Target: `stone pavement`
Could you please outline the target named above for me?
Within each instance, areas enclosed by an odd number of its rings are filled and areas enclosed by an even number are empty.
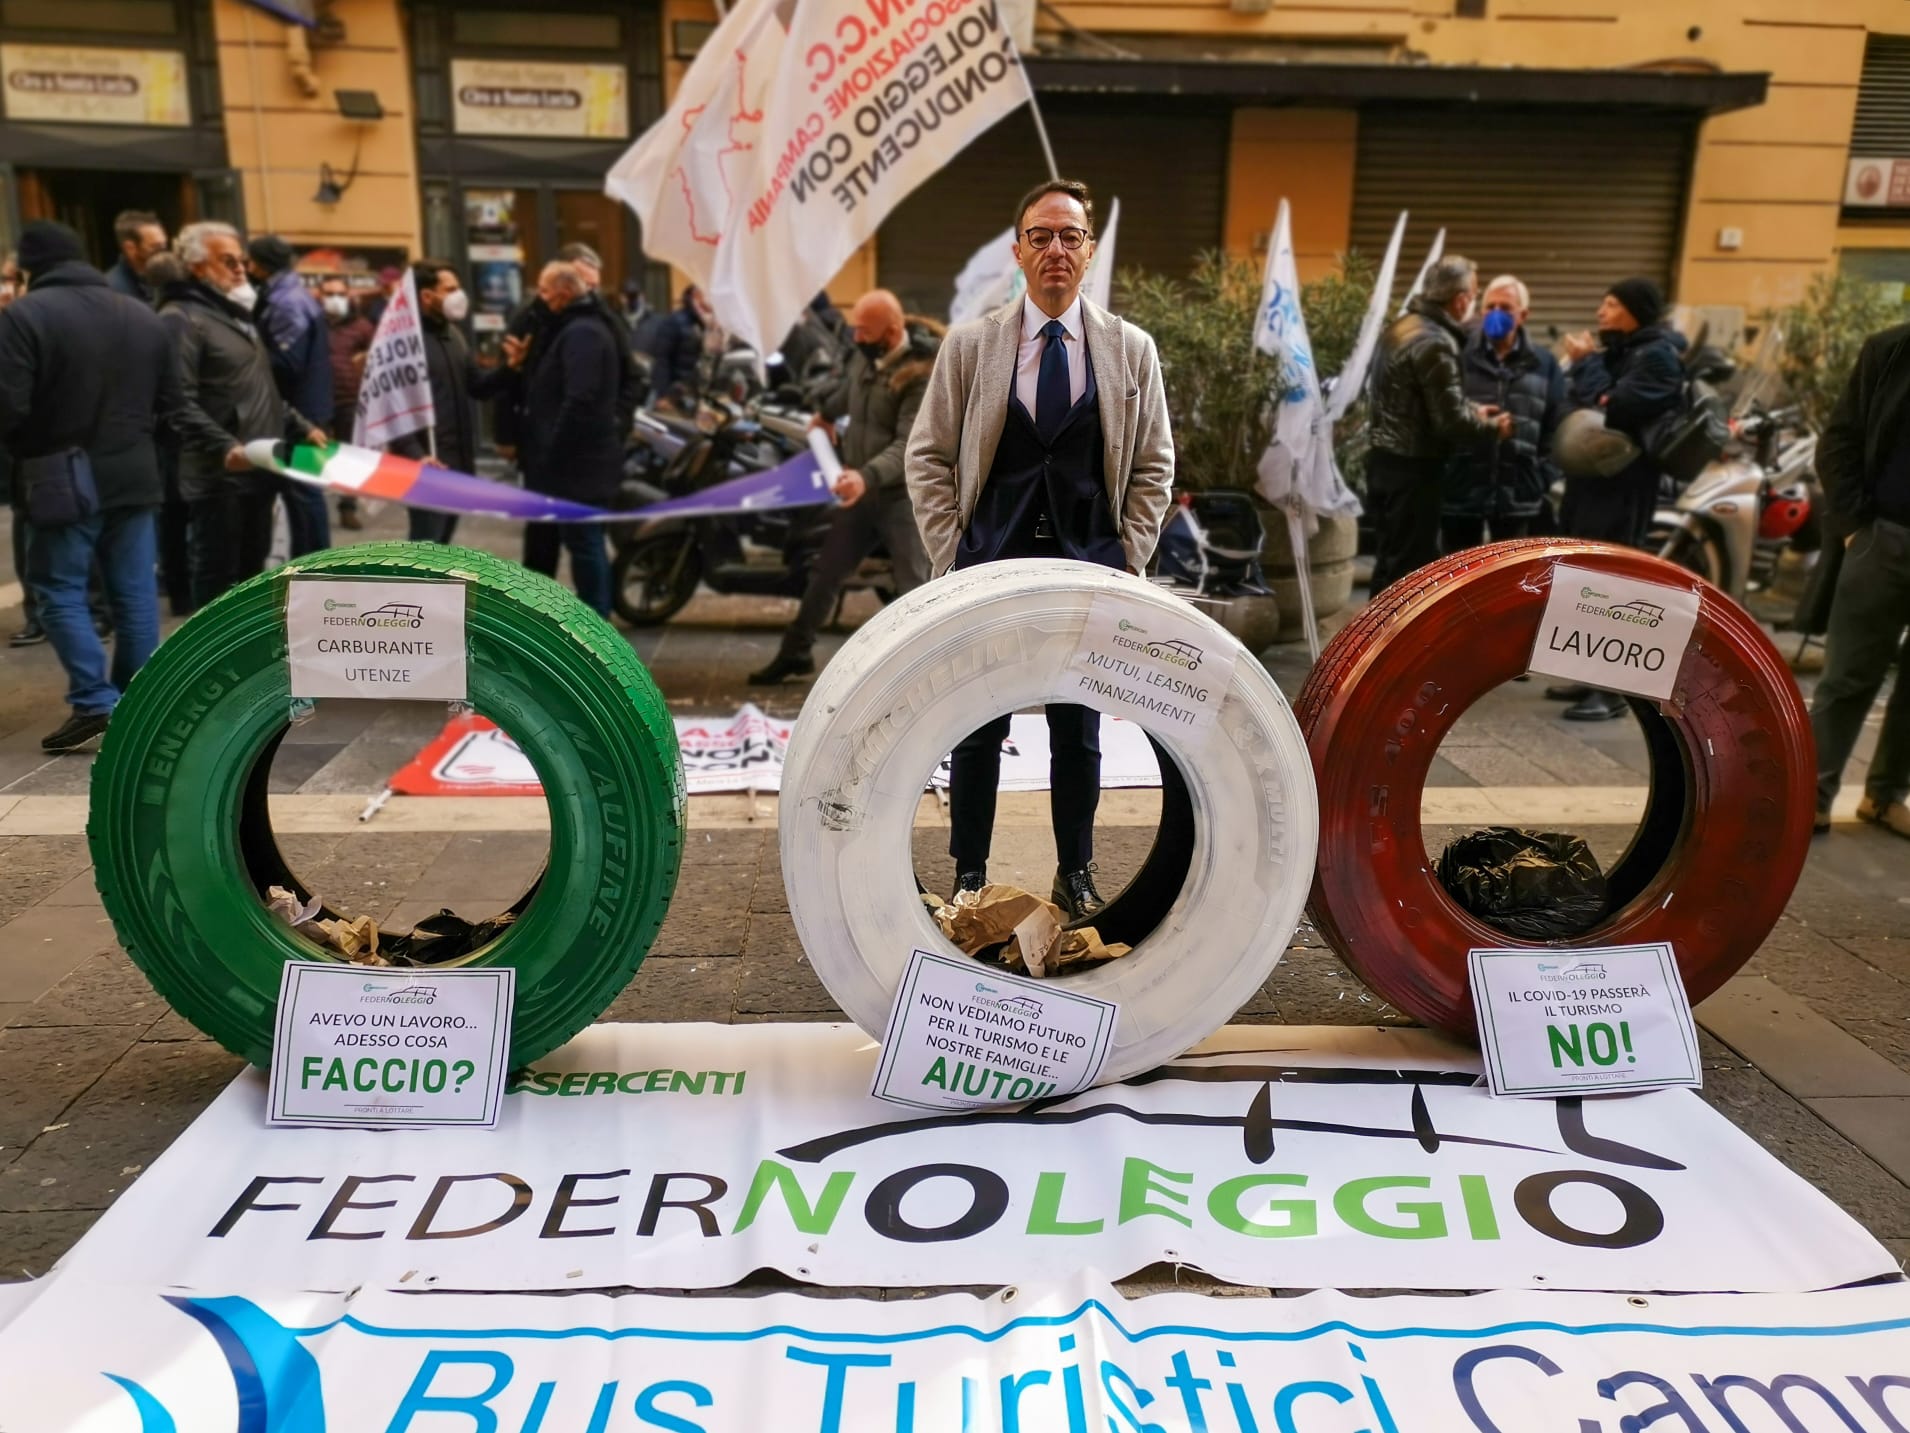
[[[83,829],[90,756],[44,757],[37,740],[62,718],[59,666],[46,648],[0,652],[0,1280],[42,1273],[232,1077],[239,1063],[172,1013],[119,951],[93,888]],[[1699,1010],[1708,1100],[1869,1228],[1901,1258],[1910,1258],[1910,844],[1873,828],[1843,824],[1818,842],[1785,917],[1745,972]],[[448,904],[469,917],[510,902],[532,879],[545,851],[541,802],[398,798],[364,826],[355,813],[443,722],[443,710],[419,704],[330,703],[289,735],[271,774],[282,847],[302,878],[336,905],[401,925]],[[752,1021],[840,1018],[797,943],[784,896],[771,798],[698,797],[677,896],[654,951],[605,1019]],[[1428,801],[1427,847],[1486,819],[1542,822],[1580,831],[1606,861],[1622,847],[1644,802],[1643,746],[1631,722],[1567,729],[1533,683],[1504,687],[1463,720],[1438,757]],[[782,716],[799,710],[803,686],[750,691],[744,675],[768,657],[791,604],[703,595],[673,624],[631,638],[678,713],[726,714],[747,698]],[[1248,1023],[1402,1024],[1304,925],[1273,976],[1237,1018]],[[994,875],[1042,890],[1053,869],[1043,794],[1004,798]],[[1105,892],[1123,883],[1145,853],[1159,804],[1155,792],[1118,792],[1105,799],[1097,839]],[[925,797],[915,836],[916,873],[942,890],[951,878],[939,805]],[[1290,695],[1305,677],[1305,649],[1278,648],[1267,662]],[[466,541],[508,554],[514,533],[502,525],[466,522]],[[20,625],[13,575],[0,567],[0,633]],[[385,509],[362,538],[402,535],[402,511]]]

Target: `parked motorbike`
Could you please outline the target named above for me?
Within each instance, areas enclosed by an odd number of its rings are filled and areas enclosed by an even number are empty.
[[[683,609],[702,582],[720,593],[801,597],[829,525],[829,508],[817,507],[690,518],[667,518],[614,528],[613,601],[617,613],[633,626],[657,626]],[[651,480],[637,477],[626,480],[626,499],[632,506],[697,492],[724,481],[773,468],[806,449],[807,415],[784,409],[748,412],[722,399],[705,406],[716,415],[713,431],[683,435],[681,422],[670,424],[667,435],[639,434],[645,444],[683,439],[683,446]],[[873,590],[885,603],[895,595],[893,568],[885,552],[877,551],[845,584],[844,591]]]
[[[1768,411],[1755,400],[1748,411],[1732,420],[1732,446],[1653,517],[1652,540],[1660,556],[1683,565],[1742,603],[1750,591],[1769,584],[1785,547],[1814,547],[1821,504],[1813,475],[1816,441],[1794,407]]]

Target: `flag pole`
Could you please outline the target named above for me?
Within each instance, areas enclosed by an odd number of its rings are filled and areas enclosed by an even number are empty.
[[[1015,53],[1015,61],[1021,73],[1027,90],[1028,104],[1051,179],[1057,181],[1061,178],[1041,108],[1035,93],[1033,82],[1013,37],[1009,34],[1008,42]]]

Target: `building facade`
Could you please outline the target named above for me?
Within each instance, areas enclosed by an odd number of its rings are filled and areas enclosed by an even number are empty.
[[[1444,226],[1449,247],[1529,280],[1540,327],[1582,326],[1605,283],[1643,271],[1727,328],[1799,296],[1813,274],[1843,267],[1883,281],[1910,278],[1910,10],[1883,0],[1303,0],[1020,0],[1026,57],[1061,169],[1124,201],[1118,265],[1178,270],[1204,249],[1260,252],[1280,196],[1291,199],[1303,270],[1317,274],[1348,246],[1377,252],[1401,208],[1411,211],[1410,255]],[[498,323],[539,263],[567,241],[589,241],[605,255],[609,288],[634,280],[664,300],[670,275],[645,260],[634,216],[601,195],[601,175],[662,108],[718,16],[707,0],[0,0],[0,239],[38,216],[71,221],[106,262],[114,212],[152,208],[171,226],[209,216],[287,235],[318,266],[362,272],[427,252],[467,267],[481,326]],[[944,310],[962,260],[1006,224],[1013,197],[1045,172],[1026,111],[995,128],[900,206],[832,287],[844,297],[880,280],[926,311]]]

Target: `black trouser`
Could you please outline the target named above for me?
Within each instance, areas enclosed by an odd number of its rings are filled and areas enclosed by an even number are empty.
[[[1369,592],[1375,596],[1399,579],[1439,557],[1442,460],[1405,457],[1374,449],[1367,459],[1367,508],[1372,517],[1376,538],[1376,557]]]
[[[416,507],[408,509],[408,540],[449,544],[454,536],[459,519],[457,514],[446,514]],[[554,574],[555,564],[553,559],[552,570]]]
[[[1051,819],[1059,868],[1065,872],[1084,868],[1093,858],[1093,825],[1098,806],[1101,773],[1100,712],[1075,704],[1051,704],[1045,708],[1050,740]],[[949,851],[959,873],[984,869],[989,855],[997,803],[1002,741],[1008,735],[1012,714],[1001,715],[961,741],[951,753],[949,790],[951,831]],[[1002,551],[1001,558],[1064,555],[1056,539],[1031,539]]]
[[[1560,524],[1569,536],[1643,548],[1657,503],[1659,474],[1646,463],[1637,462],[1610,478],[1568,478]]]
[[[1492,518],[1448,515],[1441,519],[1442,546],[1445,553],[1451,553],[1486,544],[1488,521],[1490,525],[1490,541],[1495,542],[1533,536],[1534,519],[1530,517],[1496,517]]]
[[[189,559],[192,605],[201,608],[241,581],[262,571],[270,549],[275,491],[264,483],[248,483],[242,490],[224,487],[210,496],[189,501]]]
[[[1812,696],[1811,719],[1818,765],[1817,808],[1828,813],[1840,786],[1843,772],[1893,660],[1897,658],[1910,620],[1910,526],[1880,520],[1858,530],[1845,552],[1830,612],[1825,671]],[[1880,808],[1910,795],[1910,676],[1900,664],[1865,782],[1866,793]]]
[[[164,484],[164,499],[157,518],[157,544],[161,577],[171,613],[178,618],[188,615],[196,608],[192,599],[189,506],[179,491],[177,470],[178,456],[176,451],[161,447],[159,456]]]
[[[830,515],[830,526],[810,572],[798,613],[782,638],[781,651],[792,656],[808,656],[818,633],[835,607],[844,584],[879,544],[886,542],[892,560],[897,596],[913,590],[927,580],[927,559],[907,489],[899,484],[888,489],[869,492],[856,504],[838,508]]]

